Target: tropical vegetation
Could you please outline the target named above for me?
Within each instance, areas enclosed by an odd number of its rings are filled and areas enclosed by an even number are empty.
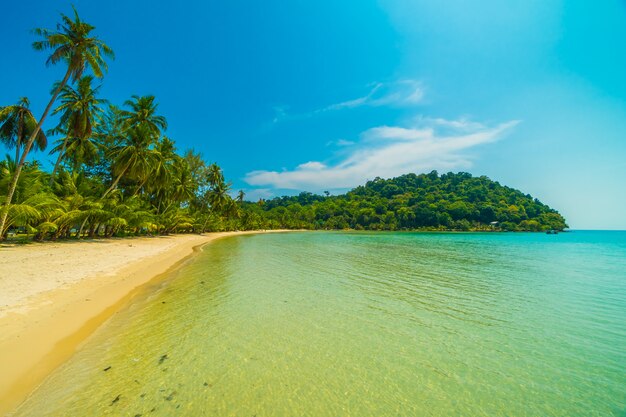
[[[133,95],[118,107],[101,97],[99,81],[107,71],[107,60],[114,57],[113,50],[92,33],[95,28],[82,20],[75,9],[72,16],[61,15],[61,22],[55,30],[37,29],[33,31],[40,39],[32,44],[36,51],[50,51],[46,64],[66,66],[64,79],[53,84],[50,100],[39,120],[34,116],[27,97],[0,108],[0,143],[10,152],[0,164],[0,241],[16,234],[36,240],[159,234],[229,230],[286,228],[290,229],[435,230],[531,230],[562,229],[567,227],[562,216],[532,197],[482,177],[475,178],[465,173],[408,175],[386,180],[378,178],[341,195],[301,193],[297,196],[247,202],[243,190],[233,196],[220,166],[208,163],[194,150],[179,151],[174,140],[166,135],[168,124],[153,95]],[[54,165],[48,173],[30,154],[32,150],[44,151],[52,137],[54,145],[49,153],[54,156]],[[49,114],[55,117],[56,125],[44,131],[43,126]]]
[[[200,232],[233,228],[240,213],[242,198],[238,203],[230,195],[230,185],[226,182],[219,166],[207,163],[194,151],[179,152],[174,141],[166,136],[167,119],[158,113],[158,105],[154,96],[133,96],[119,107],[111,104],[101,97],[96,79],[102,79],[107,69],[106,59],[114,57],[113,50],[93,34],[95,28],[82,20],[74,8],[72,16],[61,15],[61,22],[55,30],[35,29],[34,33],[41,39],[33,43],[34,50],[50,52],[46,64],[51,65],[63,64],[66,68],[64,79],[53,84],[51,98],[39,121],[30,111],[28,98],[21,98],[16,104],[0,107],[0,142],[15,153],[0,161],[0,197],[4,202],[0,208],[0,240],[15,234],[24,234],[36,240],[65,238],[100,237],[193,231]],[[57,138],[51,151],[56,161],[50,173],[44,171],[39,163],[28,158],[32,149],[45,150],[50,137]],[[58,124],[44,133],[43,125],[50,113],[58,118]]]
[[[474,177],[468,173],[448,173],[440,175],[435,171],[428,174],[409,174],[390,179],[377,178],[342,195],[333,196],[302,193],[296,196],[275,198],[258,204],[245,203],[244,217],[254,215],[268,228],[343,229],[369,230],[446,230],[467,231],[471,230],[528,231],[562,230],[567,227],[565,220],[559,213],[530,196],[519,191],[502,185],[484,176]]]

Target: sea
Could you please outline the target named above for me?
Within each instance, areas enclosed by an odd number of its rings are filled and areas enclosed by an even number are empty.
[[[382,416],[626,416],[626,231],[572,231],[553,235],[535,233],[298,232],[236,236],[214,241],[160,281],[149,286],[90,336],[71,359],[54,371],[15,412],[16,416],[190,416],[298,417]]]

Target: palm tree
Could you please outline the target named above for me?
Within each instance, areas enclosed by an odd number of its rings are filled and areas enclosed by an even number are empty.
[[[33,48],[38,51],[53,50],[48,58],[46,64],[53,65],[63,61],[68,67],[62,80],[54,91],[52,96],[42,115],[26,143],[15,173],[9,186],[0,219],[0,231],[4,230],[8,212],[22,168],[25,164],[26,158],[41,129],[42,125],[61,91],[71,78],[74,82],[81,78],[88,66],[97,78],[102,78],[107,66],[104,57],[114,57],[112,49],[91,34],[95,27],[81,20],[75,8],[73,19],[65,15],[61,15],[62,23],[58,24],[56,30],[40,29],[35,29],[34,33],[44,39],[33,43]],[[0,241],[5,237],[1,234]]]
[[[53,148],[52,152],[63,152],[64,158],[70,161],[70,165],[75,171],[79,169],[82,164],[91,164],[98,158],[98,145],[93,137],[82,137],[70,136],[72,137],[67,137]],[[51,177],[50,184],[53,181]]]
[[[176,162],[173,167],[174,179],[172,182],[174,198],[181,202],[191,202],[194,198],[197,187],[194,181],[193,177],[186,160],[182,158],[177,158]]]
[[[175,145],[173,141],[167,137],[163,136],[156,144],[154,148],[158,153],[157,157],[153,157],[152,166],[147,176],[141,182],[133,195],[137,195],[147,184],[150,191],[157,191],[157,194],[167,194],[167,186],[170,182],[171,178],[174,173],[174,166],[180,158],[175,151]]]
[[[0,231],[0,235],[4,235],[12,225],[31,226],[36,221],[40,219],[42,214],[40,201],[46,200],[46,196],[50,197],[49,193],[44,192],[44,188],[42,179],[45,175],[40,169],[38,163],[32,162],[25,165],[23,172],[15,192],[15,198],[11,205],[6,207],[7,218],[4,226]],[[17,164],[7,155],[6,159],[0,162],[0,189],[7,189],[17,167]]]
[[[111,185],[102,196],[103,199],[112,191],[113,191],[123,176],[126,175],[130,178],[136,180],[144,180],[150,173],[152,168],[160,157],[160,153],[152,148],[153,143],[151,134],[146,125],[140,125],[127,131],[127,137],[123,143],[112,150],[111,155],[114,159],[113,166],[113,173],[117,176]]]
[[[239,190],[236,198],[239,203],[242,204],[244,200],[245,196],[245,192],[243,190]]]
[[[164,116],[156,115],[158,105],[155,101],[155,97],[151,95],[147,96],[142,96],[132,95],[131,100],[127,100],[123,105],[130,107],[130,110],[122,110],[121,115],[127,129],[135,128],[143,125],[152,136],[154,140],[158,139],[162,130],[167,130],[167,122]]]
[[[37,126],[37,122],[29,108],[30,103],[27,97],[22,97],[17,104],[0,108],[0,141],[9,149],[15,148],[15,162],[19,161],[20,157],[20,150]],[[43,131],[40,130],[35,139],[38,150],[44,150],[47,145],[47,138]]]
[[[208,178],[209,182],[212,187],[215,187],[224,182],[224,177],[221,169],[215,162],[208,167]]]
[[[209,192],[208,199],[210,203],[212,211],[218,214],[220,214],[224,212],[228,206],[228,204],[231,199],[228,193],[230,189],[230,185],[225,183],[222,181],[214,186]]]
[[[61,113],[60,121],[56,130],[64,132],[65,136],[60,145],[51,150],[59,153],[49,181],[51,185],[61,162],[69,154],[66,150],[68,142],[72,141],[74,146],[73,153],[77,164],[93,158],[89,158],[98,151],[90,140],[96,120],[102,112],[101,105],[107,101],[96,97],[100,86],[92,88],[93,75],[82,76],[75,90],[71,85],[65,85],[60,94],[61,105],[54,110],[53,115]]]

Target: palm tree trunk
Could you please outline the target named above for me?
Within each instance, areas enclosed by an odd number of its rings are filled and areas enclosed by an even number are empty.
[[[71,74],[71,69],[69,65],[66,74],[54,93],[35,129],[28,139],[10,184],[0,219],[0,241],[4,240],[4,230],[8,214],[8,209],[13,197],[21,171],[26,161],[26,158],[35,140],[41,129],[43,123],[61,90],[67,83]]]
[[[96,223],[90,228],[89,233],[89,237],[92,239],[96,237],[96,234],[100,226],[100,223]]]
[[[85,225],[86,225],[87,221],[89,217],[88,215],[83,221],[80,227],[78,233],[77,231],[76,238],[79,239],[80,239]]]
[[[122,177],[126,172],[130,166],[131,162],[130,161],[127,165],[118,176],[114,181],[112,185],[106,191],[102,196],[101,199],[104,199],[110,192],[114,190],[117,185]]]
[[[17,164],[19,159],[20,150],[21,144],[21,139],[23,132],[23,115],[19,115],[21,119],[18,125],[18,133],[16,143],[15,164]]]
[[[64,140],[63,145],[56,162],[50,177],[49,184],[50,187],[52,187],[55,175],[58,170],[61,161],[65,154],[66,147],[67,145],[68,137],[66,136]]]
[[[133,197],[136,196],[146,183],[148,179],[147,175],[146,177],[139,186],[136,190],[133,195]]]

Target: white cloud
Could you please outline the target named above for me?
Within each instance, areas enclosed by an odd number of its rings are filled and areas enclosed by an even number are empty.
[[[425,92],[423,85],[420,81],[408,79],[382,83],[382,82],[370,84],[370,91],[364,96],[334,104],[308,112],[300,113],[289,113],[289,106],[275,106],[272,124],[288,121],[301,120],[316,116],[327,112],[362,107],[379,107],[383,106],[394,107],[411,107],[422,103]]]
[[[325,164],[315,161],[309,161],[309,162],[302,164],[298,165],[297,169],[299,170],[308,171],[318,171],[327,168]]]
[[[414,119],[414,124],[418,126],[424,125],[429,126],[435,125],[440,128],[448,128],[459,131],[470,131],[482,129],[486,127],[484,124],[470,120],[466,117],[462,117],[458,119],[454,120],[449,120],[441,118],[432,118],[421,116],[419,116]]]
[[[338,103],[329,106],[323,109],[323,111],[330,110],[338,110],[346,108],[351,108],[358,107],[370,102],[374,94],[384,86],[380,83],[376,83],[367,95],[359,98]]]
[[[245,178],[246,183],[255,186],[270,186],[275,188],[316,191],[327,189],[337,189],[353,187],[375,177],[392,177],[412,172],[425,172],[433,169],[444,170],[464,169],[471,166],[472,160],[467,151],[480,145],[490,143],[499,139],[509,130],[516,125],[519,121],[510,121],[494,127],[488,127],[467,121],[448,121],[443,119],[421,120],[418,126],[405,127],[393,126],[383,126],[370,129],[362,133],[362,141],[353,147],[353,151],[336,164],[329,165],[316,161],[312,161],[299,165],[294,170],[276,171],[261,170],[248,173]],[[445,124],[445,133],[440,133],[438,127]]]
[[[340,139],[334,143],[338,146],[342,147],[351,146],[355,144],[356,142],[344,139]]]
[[[370,129],[362,134],[362,137],[369,140],[375,140],[386,139],[398,141],[400,140],[405,141],[414,141],[416,140],[432,138],[435,132],[431,129],[406,128],[398,127],[383,126]]]
[[[320,111],[338,110],[365,106],[379,107],[377,106],[410,106],[418,104],[422,102],[424,95],[424,89],[422,83],[417,80],[402,80],[386,83],[378,83],[374,84],[368,94],[362,97],[342,102],[328,106]]]

